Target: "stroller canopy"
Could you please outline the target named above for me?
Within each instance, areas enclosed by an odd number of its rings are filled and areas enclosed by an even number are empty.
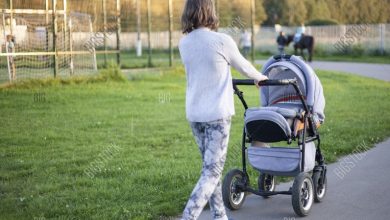
[[[295,56],[292,56],[288,59],[280,59],[272,57],[263,65],[262,73],[272,79],[297,79],[300,88],[305,98],[309,108],[315,116],[315,120],[317,120],[322,124],[325,118],[324,112],[325,104],[325,100],[321,83],[319,79],[312,68],[299,57]],[[280,86],[271,87],[265,86],[260,89],[261,97],[261,102],[263,107],[270,106],[288,106],[294,108],[302,108],[300,100],[292,86],[278,87]]]

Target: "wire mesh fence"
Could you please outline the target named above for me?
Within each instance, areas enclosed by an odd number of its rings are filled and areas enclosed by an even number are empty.
[[[65,77],[75,75],[96,73],[98,64],[98,56],[102,53],[104,59],[106,54],[118,54],[119,43],[116,41],[115,49],[108,48],[108,36],[115,35],[119,38],[118,8],[119,0],[113,10],[111,4],[107,4],[108,0],[102,0],[102,7],[108,9],[99,11],[105,13],[92,14],[81,11],[71,11],[69,6],[66,0],[59,1],[55,0],[45,0],[41,1],[40,7],[34,7],[24,1],[10,0],[9,8],[0,11],[1,48],[0,55],[1,59],[0,64],[0,82],[12,81],[29,78],[58,77]],[[103,59],[105,65],[109,60]],[[74,4],[78,2],[73,1]]]

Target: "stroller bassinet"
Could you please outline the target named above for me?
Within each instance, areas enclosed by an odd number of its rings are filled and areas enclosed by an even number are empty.
[[[262,142],[269,143],[283,141],[290,142],[298,137],[299,128],[298,124],[302,121],[302,114],[306,114],[303,103],[291,84],[286,86],[265,86],[261,88],[261,95],[262,107],[258,108],[250,108],[246,111],[245,122],[245,127],[248,137],[254,142]],[[312,117],[313,123],[316,127],[324,121],[324,109],[325,103],[322,86],[318,78],[312,69],[299,58],[292,56],[289,61],[272,59],[264,65],[262,72],[272,80],[295,79],[305,101]],[[302,171],[307,172],[312,170],[315,165],[315,156],[316,150],[315,145],[312,141],[305,144],[305,151],[304,158],[302,158],[302,144],[297,148],[280,147],[262,148],[252,146],[248,148],[248,159],[252,166],[263,173],[281,176],[295,176]],[[301,163],[302,159],[305,162]],[[312,136],[316,134],[311,133]]]

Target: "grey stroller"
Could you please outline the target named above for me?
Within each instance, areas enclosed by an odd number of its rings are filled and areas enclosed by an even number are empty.
[[[325,102],[321,83],[311,67],[306,64],[300,57],[287,55],[279,55],[270,58],[264,66],[262,71],[270,80],[260,82],[261,107],[253,108],[248,108],[242,92],[237,87],[243,85],[253,85],[253,80],[233,80],[233,89],[245,108],[245,121],[242,139],[242,169],[229,170],[223,181],[223,198],[225,206],[232,210],[238,210],[242,205],[248,192],[261,196],[265,198],[279,194],[292,195],[292,207],[298,216],[307,216],[314,202],[322,202],[327,190],[326,166],[320,147],[320,136],[317,128],[323,123]],[[292,187],[287,191],[275,191],[275,176],[284,176],[295,177]],[[252,167],[260,172],[258,179],[258,189],[250,188],[249,177],[246,166],[247,158]],[[275,143],[285,141],[290,146],[293,142],[297,147],[269,147],[267,143]]]

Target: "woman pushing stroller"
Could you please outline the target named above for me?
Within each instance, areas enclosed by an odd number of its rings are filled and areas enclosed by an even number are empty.
[[[235,113],[231,71],[229,66],[233,67],[243,75],[254,80],[255,84],[268,78],[263,75],[248,61],[241,55],[235,42],[229,35],[215,32],[218,25],[218,19],[216,15],[214,4],[212,0],[187,0],[182,16],[182,30],[186,36],[181,39],[179,46],[181,58],[184,64],[187,78],[186,99],[186,115],[202,157],[203,163],[201,175],[187,203],[183,213],[182,219],[197,219],[207,202],[209,202],[214,219],[227,220],[227,217],[222,199],[221,184],[221,177],[226,157],[231,122],[231,118]]]

